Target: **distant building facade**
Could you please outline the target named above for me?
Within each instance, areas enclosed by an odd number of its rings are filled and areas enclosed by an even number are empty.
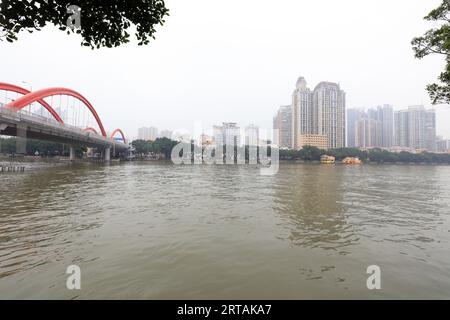
[[[438,139],[437,142],[437,152],[444,153],[450,153],[450,140],[448,139]]]
[[[279,139],[278,144],[280,148],[292,148],[292,109],[290,105],[286,106],[281,106],[274,117],[273,122],[273,128],[278,130],[278,135]]]
[[[259,142],[259,127],[255,125],[251,124],[252,125],[248,125],[245,129],[245,144],[251,146],[257,146]]]
[[[299,140],[297,144],[303,146],[301,147],[307,146],[311,146],[316,147],[320,149],[327,149],[328,147],[328,137],[327,135],[309,134],[303,134],[298,137]]]
[[[392,105],[386,105],[375,108],[371,108],[366,112],[361,109],[349,109],[347,113],[347,147],[370,148],[378,147],[383,148],[391,148],[394,144],[394,111]]]
[[[240,131],[240,127],[235,123],[228,122],[224,122],[221,126],[213,126],[213,131],[214,141],[216,145],[235,145],[239,146],[241,143]]]
[[[414,149],[421,149],[431,151],[436,151],[436,126],[435,109],[427,110],[421,105],[419,106],[412,106],[407,108],[407,109],[395,112],[395,146],[398,147]]]
[[[365,117],[365,113],[364,110],[352,108],[347,110],[347,143],[346,145],[353,148],[357,146],[356,143],[356,122],[361,119]]]
[[[355,147],[362,148],[372,148],[381,146],[382,134],[382,122],[374,119],[364,118],[356,121],[355,124]]]
[[[155,127],[143,127],[138,129],[138,139],[144,140],[148,140],[155,141],[158,136],[158,129]]]
[[[393,146],[394,142],[394,108],[390,105],[386,104],[375,108],[369,109],[368,114],[369,119],[372,119],[378,121],[380,125],[381,134],[380,139],[375,147],[380,147],[389,148]]]

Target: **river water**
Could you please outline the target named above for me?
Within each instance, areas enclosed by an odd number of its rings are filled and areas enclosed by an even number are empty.
[[[246,299],[361,298],[365,299],[396,298],[450,298],[450,167],[440,166],[367,165],[357,166],[281,163],[279,173],[273,176],[261,176],[257,168],[250,166],[178,166],[163,162],[121,164],[29,164],[25,173],[0,174],[0,298],[47,298],[82,299],[93,298],[180,299],[215,298]],[[381,268],[381,290],[369,290],[366,285],[367,269],[372,264]],[[78,265],[81,270],[81,290],[68,290],[66,269],[70,265]]]

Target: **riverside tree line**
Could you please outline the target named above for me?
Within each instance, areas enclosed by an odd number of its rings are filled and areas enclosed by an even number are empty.
[[[450,154],[429,153],[427,152],[420,153],[400,152],[398,153],[380,149],[362,150],[355,148],[345,148],[325,150],[310,146],[304,146],[301,150],[283,149],[279,149],[280,160],[295,161],[319,161],[322,155],[327,155],[334,156],[338,162],[347,157],[357,157],[365,162],[386,163],[425,163],[450,164]],[[154,141],[136,140],[132,142],[135,152],[139,156],[144,156],[152,154],[162,154],[165,159],[170,159],[173,147],[179,142],[166,138],[158,138]],[[39,155],[54,156],[68,156],[69,152],[69,147],[62,144],[28,139],[26,146],[26,153],[29,155],[35,155],[37,150]],[[0,153],[8,154],[12,154],[16,153],[17,138],[13,137],[9,138],[4,138],[0,137]],[[81,153],[86,150],[82,148],[78,148],[76,152]],[[248,146],[246,146],[246,158],[248,158]]]
[[[325,155],[334,156],[338,162],[347,157],[357,157],[364,162],[385,163],[425,163],[450,164],[450,154],[443,154],[423,152],[424,153],[396,152],[390,152],[386,150],[379,149],[363,150],[355,148],[345,148],[325,150],[310,146],[304,146],[301,150],[283,149],[279,149],[280,160],[294,161],[298,160],[309,161],[320,161],[320,156]],[[132,143],[138,155],[143,155],[163,153],[166,159],[170,159],[172,148],[179,142],[164,138],[159,138],[154,141],[136,140]],[[248,160],[248,146],[246,146],[245,154]],[[235,156],[237,153],[237,147],[235,147]],[[270,154],[270,147],[268,153]]]
[[[365,162],[386,163],[427,163],[450,164],[450,154],[443,154],[423,152],[421,153],[399,152],[390,152],[386,150],[378,149],[362,150],[355,148],[344,148],[325,150],[310,146],[306,146],[299,150],[280,150],[280,160],[287,160],[319,161],[321,156],[324,155],[334,156],[336,160],[340,161],[347,157],[357,157]]]

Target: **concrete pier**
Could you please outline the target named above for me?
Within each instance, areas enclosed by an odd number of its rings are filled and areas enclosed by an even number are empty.
[[[0,172],[24,172],[25,170],[25,166],[17,165],[0,165]]]
[[[107,147],[106,149],[105,147],[104,154],[104,160],[106,161],[110,161],[111,157],[111,148]]]
[[[70,147],[70,161],[75,161],[75,149],[74,147]]]

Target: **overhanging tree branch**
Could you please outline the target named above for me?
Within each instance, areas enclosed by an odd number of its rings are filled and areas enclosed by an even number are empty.
[[[429,84],[426,88],[433,104],[444,103],[450,103],[450,0],[444,0],[442,4],[437,8],[431,11],[424,19],[431,21],[443,21],[444,23],[438,28],[429,30],[421,37],[415,38],[411,41],[416,58],[420,59],[431,54],[440,54],[446,56],[446,67],[445,69],[438,78],[440,83]]]
[[[131,30],[135,30],[134,35],[138,41],[138,45],[145,45],[155,38],[156,26],[165,24],[164,18],[170,14],[163,0],[107,0],[32,0],[28,1],[18,0],[1,0],[0,5],[0,30],[5,34],[4,38],[10,42],[16,41],[20,32],[25,30],[29,32],[38,31],[48,24],[53,24],[59,29],[68,33],[79,33],[82,38],[82,45],[93,48],[108,47],[116,47],[129,42]],[[72,29],[66,24],[70,15],[68,11],[68,6],[77,6],[81,8],[81,24],[80,29]]]

